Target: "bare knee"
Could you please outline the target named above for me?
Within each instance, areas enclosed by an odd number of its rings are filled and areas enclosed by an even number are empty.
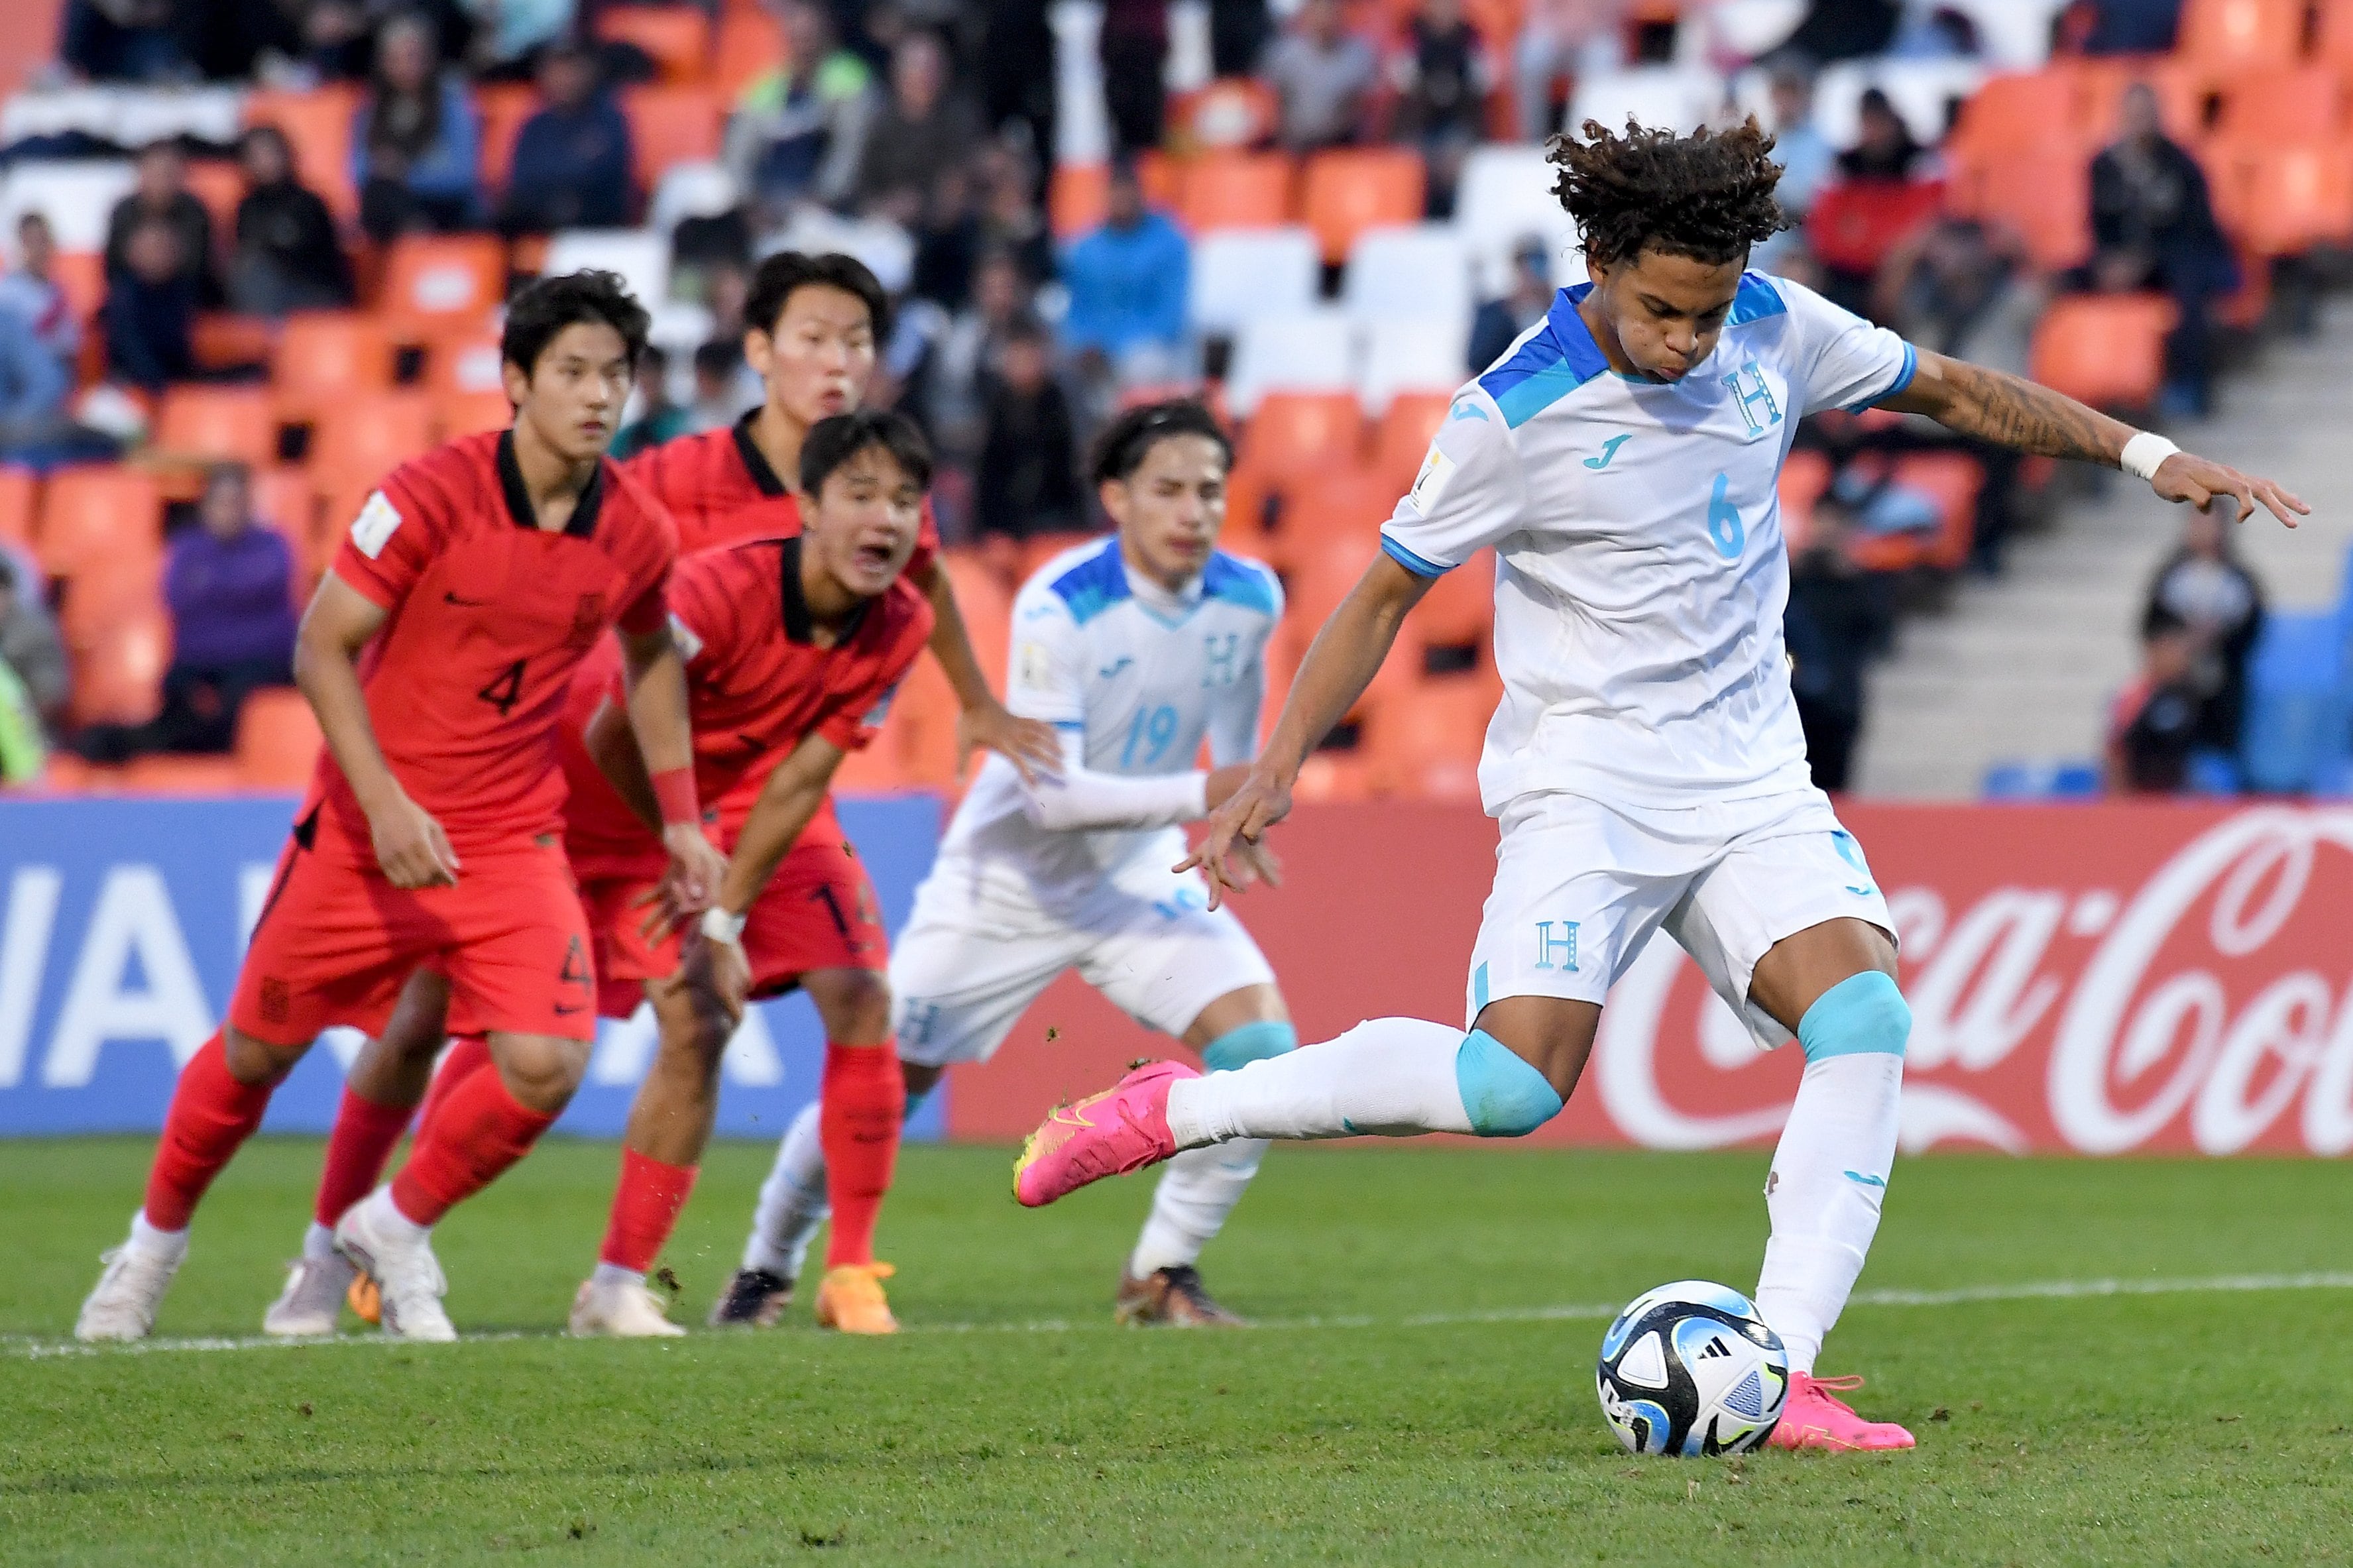
[[[891,995],[887,979],[881,973],[866,969],[842,968],[810,973],[803,978],[803,986],[818,1010],[829,1040],[847,1045],[885,1044],[891,1041]]]
[[[583,1079],[590,1050],[586,1043],[554,1037],[498,1034],[490,1037],[489,1045],[503,1085],[518,1104],[543,1114],[558,1114],[569,1102]]]
[[[648,989],[659,1027],[656,1070],[714,1074],[738,1022],[719,997],[692,986],[673,982],[652,984]]]
[[[1564,1102],[1573,1091],[1591,1050],[1600,1015],[1598,1004],[1545,996],[1516,996],[1495,1000],[1481,1011],[1475,1026],[1541,1074]]]
[[[253,1038],[225,1024],[222,1030],[224,1058],[231,1079],[248,1087],[274,1086],[286,1077],[307,1051],[309,1044],[298,1047],[274,1045]]]

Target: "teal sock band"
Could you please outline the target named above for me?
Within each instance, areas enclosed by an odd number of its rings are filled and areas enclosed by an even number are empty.
[[[1212,1072],[1236,1069],[1250,1062],[1286,1054],[1298,1047],[1294,1026],[1287,1020],[1258,1020],[1237,1026],[1218,1037],[1202,1047],[1201,1055],[1206,1067]]]
[[[1852,976],[1825,991],[1800,1019],[1797,1036],[1809,1063],[1832,1057],[1875,1052],[1904,1056],[1911,1023],[1911,1013],[1894,978],[1873,969]]]
[[[1561,1111],[1564,1102],[1541,1072],[1482,1029],[1469,1032],[1458,1050],[1455,1064],[1458,1089],[1472,1130],[1482,1137],[1515,1137],[1526,1135]]]

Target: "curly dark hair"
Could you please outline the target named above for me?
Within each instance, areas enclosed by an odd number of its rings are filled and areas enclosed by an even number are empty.
[[[1635,259],[1646,247],[1715,265],[1735,261],[1751,246],[1790,225],[1773,193],[1783,170],[1770,156],[1775,141],[1751,116],[1742,124],[1720,132],[1703,129],[1688,134],[1639,126],[1630,116],[1622,136],[1588,119],[1578,136],[1556,135],[1548,146],[1548,160],[1562,170],[1553,193],[1577,225],[1588,259],[1609,266]]]

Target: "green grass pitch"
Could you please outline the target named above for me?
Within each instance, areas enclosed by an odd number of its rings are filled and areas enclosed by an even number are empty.
[[[453,1317],[481,1341],[448,1347],[194,1348],[170,1339],[253,1335],[305,1217],[316,1142],[260,1140],[218,1184],[150,1351],[76,1352],[63,1340],[100,1248],[120,1238],[144,1167],[143,1140],[0,1142],[0,1562],[209,1563],[2344,1563],[2353,1544],[2353,1273],[2344,1166],[2314,1162],[2076,1163],[1935,1156],[1900,1166],[1875,1256],[1823,1369],[1868,1373],[1863,1409],[1915,1426],[1913,1454],[1639,1462],[1618,1449],[1596,1410],[1591,1365],[1606,1310],[1654,1283],[1694,1275],[1752,1285],[1764,1232],[1760,1157],[1356,1147],[1280,1151],[1204,1265],[1219,1294],[1262,1326],[1229,1335],[1114,1330],[1107,1300],[1148,1186],[1112,1182],[1039,1215],[1012,1205],[1004,1150],[911,1149],[882,1232],[905,1335],[856,1342],[794,1327],[655,1343],[572,1342],[552,1336],[599,1237],[616,1156],[608,1145],[553,1142],[441,1229]],[[716,1150],[669,1256],[696,1323],[732,1264],[767,1150],[736,1143]],[[2121,1291],[2027,1293],[2105,1280]]]

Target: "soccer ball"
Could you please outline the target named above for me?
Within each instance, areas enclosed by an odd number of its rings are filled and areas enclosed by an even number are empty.
[[[1738,1454],[1757,1447],[1770,1434],[1782,1410],[1788,1385],[1788,1356],[1780,1340],[1746,1298],[1725,1285],[1687,1279],[1656,1288],[1637,1298],[1613,1321],[1603,1338],[1597,1373],[1598,1394],[1609,1426],[1630,1452],[1685,1457]]]

